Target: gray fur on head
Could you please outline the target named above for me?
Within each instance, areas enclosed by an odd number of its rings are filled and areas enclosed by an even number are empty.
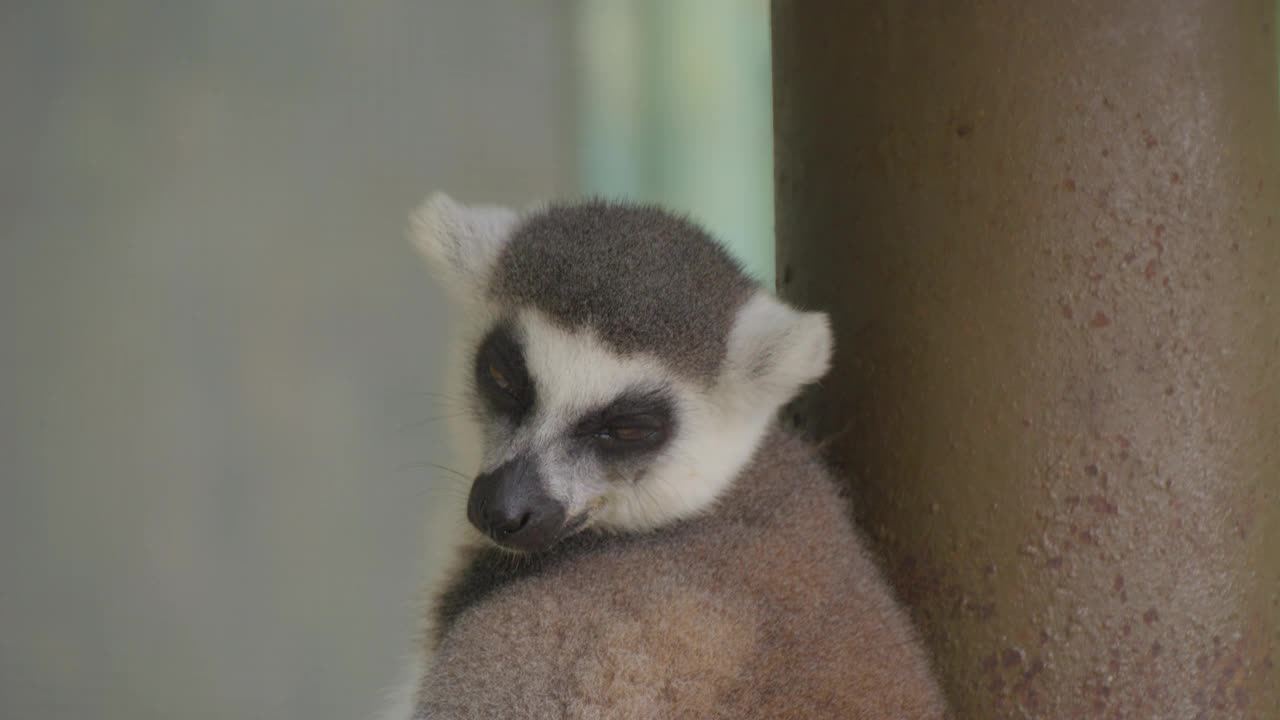
[[[556,205],[527,216],[515,227],[509,242],[498,257],[489,289],[501,302],[535,307],[568,328],[591,327],[604,342],[621,354],[645,352],[661,358],[673,369],[708,383],[715,378],[723,360],[735,312],[758,287],[724,248],[694,223],[654,207],[597,200],[575,205]]]

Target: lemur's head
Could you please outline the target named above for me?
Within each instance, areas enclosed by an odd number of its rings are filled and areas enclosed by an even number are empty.
[[[690,222],[651,207],[601,202],[554,206],[522,214],[496,207],[467,207],[436,194],[413,217],[414,240],[468,310],[470,337],[463,343],[473,412],[480,431],[481,465],[470,492],[467,511],[470,522],[503,547],[536,553],[587,527],[617,531],[643,531],[707,510],[750,458],[780,406],[827,370],[832,341],[826,316],[793,310],[759,286],[708,234]]]

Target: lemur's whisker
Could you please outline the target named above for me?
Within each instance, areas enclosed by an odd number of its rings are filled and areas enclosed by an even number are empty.
[[[466,482],[471,482],[471,477],[460,471],[450,467],[436,463],[425,461],[417,461],[403,464],[397,468],[398,473],[418,468],[431,468],[450,473],[451,475],[461,479]]]
[[[468,417],[470,413],[464,411],[434,416],[423,420],[415,421],[403,424],[399,428],[399,432],[406,432],[410,430],[419,429],[442,421],[455,419],[464,417]]]

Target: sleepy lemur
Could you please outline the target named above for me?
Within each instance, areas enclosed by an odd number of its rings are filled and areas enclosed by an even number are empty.
[[[468,335],[460,346],[480,455],[464,513],[476,532],[434,606],[427,655],[389,720],[764,718],[942,718],[944,705],[921,646],[849,519],[846,503],[812,447],[777,426],[778,408],[827,370],[833,340],[825,315],[794,310],[764,290],[706,233],[690,222],[651,207],[597,201],[549,207],[522,214],[495,207],[466,207],[437,194],[414,215],[415,241],[465,307]]]

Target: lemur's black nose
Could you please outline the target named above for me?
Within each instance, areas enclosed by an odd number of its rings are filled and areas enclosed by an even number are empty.
[[[547,549],[555,542],[563,528],[566,514],[562,505],[547,493],[543,479],[533,458],[522,455],[489,472],[478,475],[472,486],[468,502],[468,519],[476,527],[498,543],[516,550],[535,552]]]
[[[520,508],[500,508],[492,509],[488,522],[494,533],[499,537],[509,536],[517,532],[527,525],[532,515],[532,512],[524,512],[517,515],[512,513],[519,513]]]

